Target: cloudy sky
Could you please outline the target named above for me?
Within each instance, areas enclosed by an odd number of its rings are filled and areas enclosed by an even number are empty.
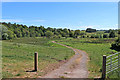
[[[38,26],[42,25],[46,27],[61,28],[79,29],[81,30],[84,29],[88,28],[105,29],[117,29],[118,27],[118,3],[116,2],[3,2],[2,5],[2,19],[0,19],[0,21],[4,22],[8,22],[22,24],[29,25],[27,26],[34,25]]]

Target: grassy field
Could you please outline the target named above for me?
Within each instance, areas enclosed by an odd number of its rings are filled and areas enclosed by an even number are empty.
[[[80,49],[87,52],[87,53],[89,57],[88,67],[89,73],[90,71],[89,77],[92,78],[97,77],[95,78],[100,77],[101,77],[102,65],[102,56],[105,55],[109,55],[116,52],[115,50],[111,50],[110,47],[111,47],[111,43],[113,43],[115,39],[97,39],[85,38],[83,39],[71,39],[57,40],[56,41],[63,44],[70,46],[74,48]]]
[[[89,75],[90,78],[101,77],[102,65],[102,56],[105,55],[110,55],[113,53],[118,52],[110,49],[112,43],[114,43],[115,39],[97,39],[87,38],[75,39],[71,38],[53,39],[39,38],[22,38],[20,39],[16,39],[4,41],[1,43],[3,43],[2,47],[3,53],[2,55],[3,59],[3,76],[4,78],[19,77],[33,77],[35,78],[43,75],[46,74],[47,71],[50,71],[59,66],[59,64],[62,64],[62,61],[66,60],[64,59],[69,59],[70,57],[74,55],[74,53],[72,50],[57,44],[51,43],[51,41],[55,41],[72,47],[75,48],[80,49],[87,52],[87,53],[89,57],[88,67]],[[39,65],[39,71],[37,72],[25,72],[33,70],[33,62],[34,52],[38,52],[39,58],[39,62],[38,67]]]
[[[29,77],[33,77],[35,78],[43,75],[47,73],[45,72],[51,71],[53,69],[58,67],[60,63],[62,64],[65,59],[68,59],[75,54],[74,53],[72,50],[65,47],[61,46],[57,44],[51,43],[52,42],[48,39],[38,38],[20,38],[22,39],[18,39],[3,41],[2,43],[2,47],[3,67],[2,66],[3,70],[2,72],[3,74],[3,78],[9,78],[22,77],[20,78]],[[34,65],[33,62],[34,52],[38,52],[38,57],[39,61],[38,66],[39,69],[38,72],[25,72],[28,71],[32,71],[34,69],[33,66]]]

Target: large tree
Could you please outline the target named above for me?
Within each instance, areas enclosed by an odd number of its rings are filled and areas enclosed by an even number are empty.
[[[96,32],[96,29],[88,28],[87,27],[86,32],[93,33],[91,32]]]
[[[110,46],[112,46],[111,49],[116,49],[114,50],[120,51],[120,30],[118,30],[118,38],[115,42],[115,43]]]
[[[53,36],[53,32],[49,31],[48,31],[46,32],[45,33],[46,37],[51,38]]]
[[[115,36],[115,32],[112,30],[109,35],[110,38],[114,38]]]
[[[80,30],[75,30],[75,33],[74,34],[77,39],[80,34]]]
[[[3,33],[2,36],[2,37],[3,40],[7,40],[8,38],[8,34],[7,33]]]

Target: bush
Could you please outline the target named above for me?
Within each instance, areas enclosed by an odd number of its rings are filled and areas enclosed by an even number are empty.
[[[8,34],[7,33],[3,33],[2,36],[2,40],[7,40],[8,38]]]
[[[115,36],[115,32],[113,31],[111,31],[109,35],[109,38],[114,38]]]
[[[91,38],[99,38],[99,35],[95,34],[93,34],[92,33]]]
[[[100,38],[100,35],[99,34],[95,34],[95,38]]]
[[[95,34],[93,34],[92,33],[91,38],[95,38]]]
[[[80,36],[83,38],[87,38],[87,35],[82,35],[84,36]]]
[[[45,32],[46,37],[50,38],[51,37],[53,36],[53,32],[49,31]]]
[[[61,38],[61,35],[54,35],[53,38],[57,38],[55,39],[60,38]]]
[[[8,35],[8,39],[13,39],[14,37],[14,33],[13,32],[9,30],[7,33]]]
[[[109,38],[109,34],[108,33],[104,33],[106,34],[103,34],[103,38]]]
[[[111,45],[112,47],[110,48],[118,51],[120,51],[120,39],[117,39],[115,43]]]

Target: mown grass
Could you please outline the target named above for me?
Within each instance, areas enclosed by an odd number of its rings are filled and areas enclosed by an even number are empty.
[[[6,41],[2,41],[2,51],[3,65],[2,70],[3,78],[13,78],[17,77],[24,78],[26,77],[37,78],[37,77],[45,75],[46,73],[55,68],[57,68],[57,66],[60,62],[61,61],[66,60],[64,59],[68,59],[75,54],[74,53],[72,50],[57,44],[52,43],[51,40],[47,39],[39,38],[21,38],[19,39],[15,39]],[[32,71],[34,68],[34,62],[33,60],[34,56],[34,52],[38,52],[38,71],[36,72],[25,72],[28,71]]]
[[[88,38],[82,39],[83,38],[79,39],[72,39],[56,40],[57,42],[70,46],[74,48],[80,49],[87,52],[87,53],[89,57],[88,68],[89,73],[90,71],[89,76],[91,78],[96,78],[101,77],[102,67],[102,56],[105,55],[112,55],[110,54],[114,53],[118,51],[112,50],[110,49],[111,45],[114,41],[116,39],[94,39]]]

